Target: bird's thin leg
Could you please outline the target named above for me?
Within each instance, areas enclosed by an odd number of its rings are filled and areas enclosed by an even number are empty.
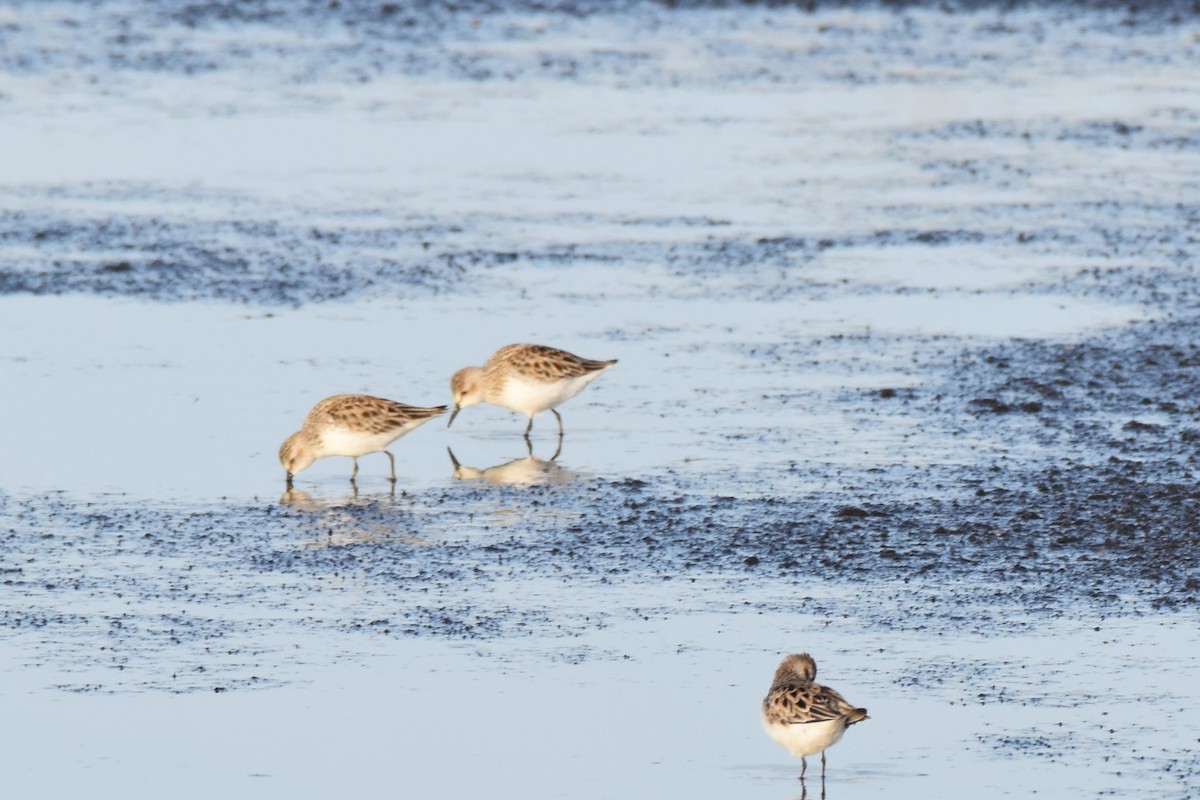
[[[525,437],[528,438],[532,429],[533,423],[533,417],[534,416],[530,415],[527,427],[524,433]]]
[[[550,409],[557,419],[560,439],[563,435],[563,425],[561,416],[557,410],[552,408]]]
[[[558,444],[556,450],[549,460],[550,461],[554,461],[558,458],[561,453],[562,445],[563,440],[561,434],[558,440]]]
[[[807,766],[806,759],[803,755],[801,758],[802,762],[802,769],[800,777],[803,782],[806,771]]]
[[[355,482],[358,471],[357,457],[352,457],[353,464],[353,468],[352,473],[350,477],[351,483]]]
[[[396,482],[396,477],[394,465],[394,457],[390,452],[385,450],[385,454],[388,456],[390,464],[391,471],[390,472],[390,480],[394,485]]]

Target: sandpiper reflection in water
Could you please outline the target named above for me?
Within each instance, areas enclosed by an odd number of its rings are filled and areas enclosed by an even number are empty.
[[[279,505],[288,506],[301,511],[322,511],[350,506],[389,505],[398,497],[407,497],[405,490],[398,490],[395,484],[389,483],[385,491],[361,492],[356,482],[351,482],[350,493],[339,492],[329,496],[316,496],[306,491],[296,488],[294,484],[287,486],[279,501]]]
[[[558,448],[550,459],[542,459],[534,456],[530,445],[529,455],[483,469],[467,466],[460,463],[451,449],[447,449],[454,471],[453,476],[458,479],[479,481],[500,485],[551,485],[568,483],[576,477],[575,472],[558,464],[556,460],[561,453],[561,439]]]
[[[327,497],[314,496],[304,491],[291,487],[280,496],[279,504],[304,513],[299,529],[311,531],[311,537],[298,545],[307,548],[336,547],[362,543],[399,542],[426,545],[427,541],[416,536],[405,525],[404,503],[396,504],[397,493],[394,486],[383,492],[361,493],[355,486],[351,494]],[[398,492],[402,498],[405,492]]]

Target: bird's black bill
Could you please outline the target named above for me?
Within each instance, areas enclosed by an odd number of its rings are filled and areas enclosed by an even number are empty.
[[[454,420],[462,407],[456,405],[448,420],[447,429],[451,426]]]

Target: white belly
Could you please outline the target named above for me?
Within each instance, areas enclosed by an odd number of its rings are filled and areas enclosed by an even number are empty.
[[[531,381],[511,378],[506,381],[498,394],[488,398],[488,402],[531,417],[536,414],[557,406],[576,395],[600,374],[601,370],[578,377],[551,382]]]
[[[820,752],[839,741],[845,730],[844,720],[837,720],[787,725],[763,721],[764,727],[769,736],[795,756],[802,757]]]
[[[327,429],[321,432],[321,446],[322,456],[346,456],[355,457],[384,450],[397,439],[416,426],[406,426],[404,428],[384,433],[357,432],[342,428]]]

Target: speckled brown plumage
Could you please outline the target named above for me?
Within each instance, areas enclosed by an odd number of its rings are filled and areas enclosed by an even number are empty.
[[[763,703],[763,716],[769,722],[783,724],[799,724],[844,718],[847,726],[868,718],[866,709],[853,707],[836,691],[828,687],[815,683],[816,671],[815,661],[806,653],[791,655],[783,661],[777,670],[771,687]]]
[[[429,407],[418,407],[404,404],[382,398],[365,395],[337,395],[323,399],[314,406],[303,423],[303,427],[319,438],[322,430],[332,427],[337,427],[375,434],[383,434],[400,429],[412,422],[434,417],[447,411],[445,406]]]
[[[820,752],[823,781],[826,761],[825,750],[840,740],[847,727],[868,718],[866,709],[853,707],[836,691],[816,683],[816,663],[806,652],[787,656],[776,670],[773,682],[762,704],[762,720],[766,734],[802,761],[801,777],[802,781],[808,764],[805,757]]]
[[[512,344],[499,348],[483,365],[485,378],[511,371],[526,377],[548,382],[578,377],[602,370],[616,363],[616,359],[603,361],[586,359],[563,350],[543,345],[529,344]]]

